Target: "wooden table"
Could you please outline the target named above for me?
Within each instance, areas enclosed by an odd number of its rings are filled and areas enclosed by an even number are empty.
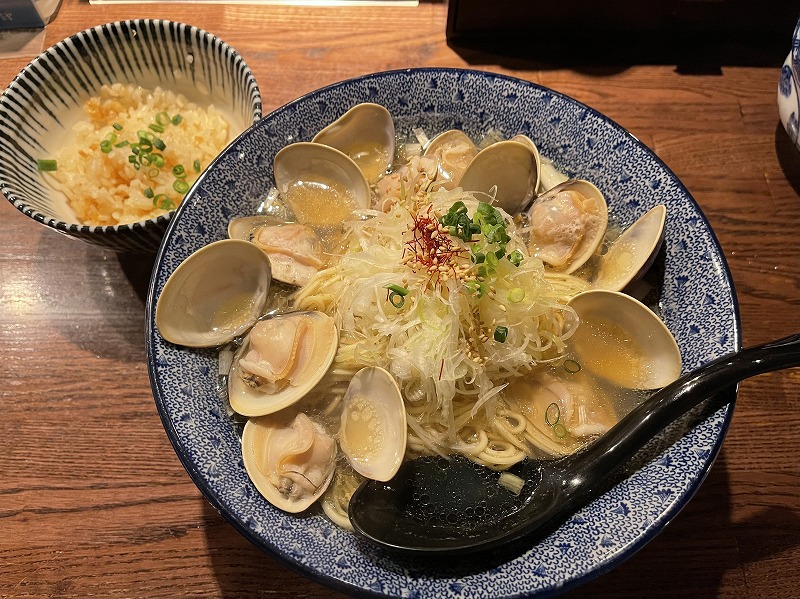
[[[144,356],[144,298],[153,259],[117,255],[61,236],[29,220],[6,202],[0,202],[0,407],[0,597],[132,597],[189,596],[336,597],[341,595],[306,579],[249,544],[209,506],[184,471],[164,434],[151,394]],[[740,303],[744,345],[756,344],[800,330],[800,158],[777,120],[776,89],[783,53],[762,58],[757,66],[724,65],[718,69],[676,68],[676,64],[540,64],[534,59],[450,48],[445,41],[446,4],[424,3],[417,7],[327,8],[197,4],[93,5],[77,0],[65,0],[55,21],[46,29],[47,46],[86,27],[119,19],[149,16],[189,22],[220,35],[244,56],[260,84],[267,112],[319,86],[374,71],[413,66],[467,66],[511,74],[562,91],[610,116],[654,150],[688,187],[713,225],[732,271]],[[618,568],[570,593],[570,597],[787,597],[800,595],[800,368],[761,376],[742,383],[731,428],[719,457],[694,499],[659,536]],[[0,59],[0,86],[4,87],[29,59]],[[793,25],[787,22],[786,53]]]

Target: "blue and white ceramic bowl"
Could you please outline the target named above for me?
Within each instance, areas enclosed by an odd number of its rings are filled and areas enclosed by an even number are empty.
[[[800,149],[799,129],[800,123],[800,20],[798,20],[793,33],[790,51],[781,69],[778,90],[778,106],[780,119],[793,144]]]
[[[262,109],[259,88],[248,66],[236,51],[214,35],[190,25],[162,20],[139,19],[104,24],[75,34],[46,50],[22,70],[0,97],[0,189],[10,202],[27,216],[64,234],[120,251],[157,251],[172,213],[135,223],[112,226],[91,226],[78,223],[63,194],[52,189],[43,179],[37,168],[37,159],[52,154],[54,146],[81,116],[83,103],[106,83],[134,83],[151,90],[157,86],[182,94],[199,105],[214,104],[230,116],[233,133],[237,135],[260,118]]]
[[[217,393],[217,359],[214,351],[180,348],[162,340],[154,325],[155,304],[168,277],[187,256],[210,242],[225,238],[229,219],[253,213],[272,185],[272,160],[280,147],[309,138],[356,103],[368,101],[383,104],[394,117],[400,133],[420,125],[429,135],[456,127],[477,138],[491,128],[508,137],[520,132],[531,136],[544,154],[570,175],[592,180],[607,195],[614,218],[626,225],[658,203],[667,205],[666,243],[651,279],[654,289],[650,299],[678,340],[687,370],[740,348],[738,309],[728,267],[709,224],[684,186],[652,152],[617,124],[592,109],[558,92],[521,80],[484,72],[452,69],[414,69],[369,75],[323,88],[274,111],[231,145],[190,193],[170,225],[156,261],[147,307],[147,350],[152,389],[165,429],[186,469],[208,500],[250,541],[311,578],[344,591],[367,596],[492,599],[556,594],[614,567],[654,537],[685,505],[702,481],[717,454],[732,415],[732,403],[717,411],[698,410],[652,441],[599,498],[575,514],[555,532],[520,555],[494,559],[463,559],[432,564],[395,558],[332,525],[317,509],[299,517],[276,510],[259,495],[242,466],[238,430],[226,414]]]

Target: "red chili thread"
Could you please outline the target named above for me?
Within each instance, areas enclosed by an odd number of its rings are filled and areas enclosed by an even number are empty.
[[[453,277],[456,277],[455,260],[458,256],[467,253],[464,249],[455,245],[449,234],[439,230],[439,221],[429,204],[427,211],[413,215],[412,238],[405,242],[406,247],[403,253],[404,258],[409,252],[415,259],[419,261],[429,274],[428,286],[432,283],[436,286],[440,284],[441,271],[439,269],[439,265],[446,265],[451,272]]]

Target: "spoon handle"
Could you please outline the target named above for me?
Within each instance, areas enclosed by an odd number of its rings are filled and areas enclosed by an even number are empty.
[[[729,386],[756,375],[786,368],[800,366],[800,333],[782,339],[746,349],[720,358],[682,377],[654,394],[617,423],[611,430],[590,446],[591,450],[576,454],[570,462],[570,470],[581,475],[570,478],[563,489],[567,495],[580,494],[587,491],[586,486],[603,478],[621,466],[654,436],[676,419],[705,400]]]

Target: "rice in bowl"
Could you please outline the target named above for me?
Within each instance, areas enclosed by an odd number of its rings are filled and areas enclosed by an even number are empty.
[[[157,87],[151,91],[135,85],[117,83],[100,87],[99,94],[90,98],[84,105],[85,118],[75,124],[68,139],[53,156],[43,157],[39,162],[48,183],[65,195],[79,223],[103,226],[132,223],[165,214],[177,207],[188,190],[203,170],[228,144],[230,125],[219,109],[212,105],[202,107],[188,100],[185,96]]]

